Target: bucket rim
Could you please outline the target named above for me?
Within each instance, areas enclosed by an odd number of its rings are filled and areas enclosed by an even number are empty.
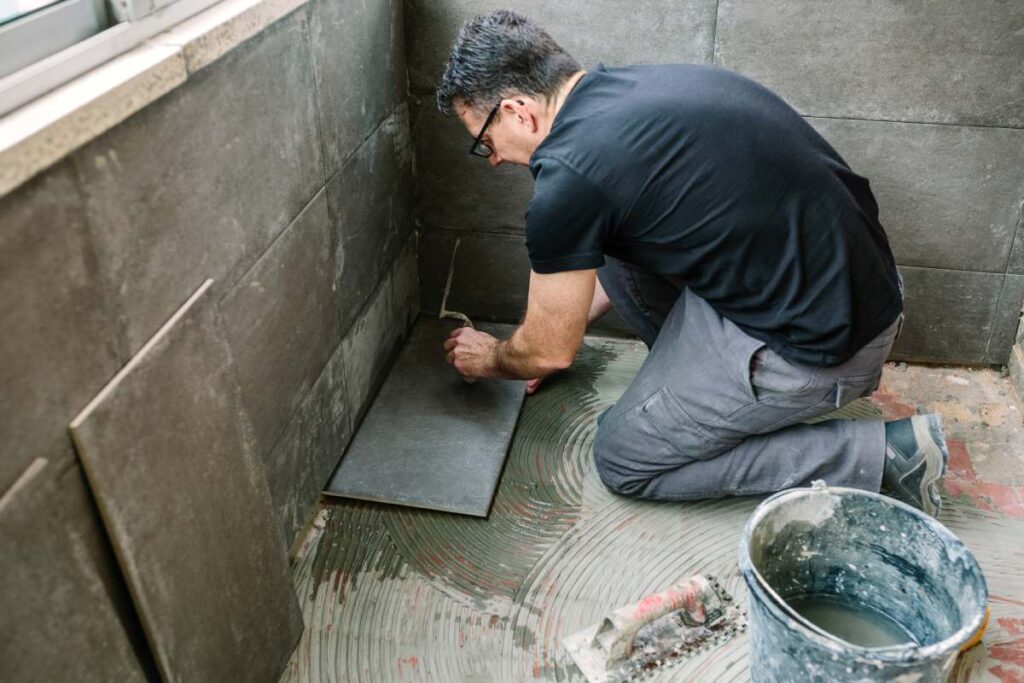
[[[747,520],[740,538],[739,549],[739,564],[741,573],[748,584],[752,582],[769,597],[774,607],[793,620],[810,640],[828,649],[838,651],[840,642],[845,651],[864,658],[893,663],[920,660],[956,653],[982,626],[989,597],[986,578],[974,555],[959,538],[942,523],[910,505],[882,494],[853,488],[824,485],[817,483],[809,487],[799,487],[777,492],[762,501]],[[972,620],[941,641],[927,645],[901,645],[873,648],[860,646],[841,639],[815,625],[797,613],[768,583],[757,569],[750,557],[749,540],[755,527],[781,499],[834,493],[855,495],[877,500],[884,504],[906,511],[929,522],[944,539],[960,546],[976,570],[980,581],[981,603],[982,608]]]

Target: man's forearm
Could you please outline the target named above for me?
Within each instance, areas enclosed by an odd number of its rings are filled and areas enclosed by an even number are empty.
[[[595,286],[593,298],[588,314],[587,324],[591,325],[611,310],[613,305],[601,284],[599,279],[595,279]]]
[[[515,333],[507,340],[499,342],[495,347],[494,358],[495,368],[500,376],[510,379],[532,379],[542,377],[570,366],[575,354],[575,349],[571,355],[563,353],[553,354],[533,343],[530,332],[525,325],[517,329]]]

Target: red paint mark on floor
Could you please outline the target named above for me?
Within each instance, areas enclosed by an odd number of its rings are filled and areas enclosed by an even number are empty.
[[[1018,671],[1013,671],[1000,666],[990,667],[988,671],[1003,683],[1024,683],[1024,676]]]
[[[1020,618],[1002,618],[997,619],[997,623],[1008,632],[1012,635],[1024,635],[1024,619]]]
[[[1024,638],[1018,638],[1008,642],[989,645],[988,650],[989,656],[1005,664],[1009,664],[1024,669]]]
[[[1024,519],[1024,486],[988,482],[979,478],[971,463],[966,443],[956,439],[947,439],[949,458],[947,474],[943,481],[943,486],[950,496],[965,495],[980,509],[992,512],[998,512],[1019,519]]]
[[[901,401],[897,395],[891,392],[890,388],[883,382],[880,387],[871,397],[874,402],[882,409],[884,420],[895,420],[910,417],[918,413],[915,408]]]

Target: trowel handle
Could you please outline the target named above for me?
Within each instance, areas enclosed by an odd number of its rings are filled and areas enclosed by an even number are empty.
[[[700,574],[677,583],[663,591],[648,596],[637,602],[617,610],[605,618],[595,635],[592,647],[600,648],[605,652],[608,669],[614,668],[632,653],[634,639],[638,631],[645,625],[673,611],[684,610],[694,625],[704,624],[707,617],[707,608],[710,602],[719,600],[718,595],[708,580]]]

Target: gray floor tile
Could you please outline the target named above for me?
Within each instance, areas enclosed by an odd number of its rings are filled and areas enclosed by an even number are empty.
[[[136,626],[129,617],[123,625],[124,613],[133,611],[78,465],[62,462],[63,470],[40,457],[19,477],[13,487],[0,497],[0,537],[4,547],[0,555],[0,670],[0,681],[73,681],[86,683],[147,681],[145,666],[136,656],[126,628]]]
[[[336,301],[340,293],[334,290],[334,262],[325,192],[321,191],[251,269],[224,298],[221,304],[227,337],[232,350],[243,399],[255,431],[260,455],[267,455],[342,339]]]
[[[407,82],[401,0],[388,0],[369,2],[351,2],[343,0],[313,0],[309,6],[311,45],[316,81],[326,177],[330,178],[341,166],[343,162],[405,97]]]
[[[100,270],[121,296],[129,342],[133,354],[208,276],[225,290],[243,274],[324,184],[314,107],[314,88],[304,12],[294,13],[278,22],[193,76],[183,85],[86,146],[74,158],[87,201],[89,224],[95,233]]]
[[[849,0],[845,2],[819,2],[815,0],[768,0],[760,2],[721,0],[719,6],[714,63],[748,75],[768,86],[806,115],[1005,126],[1024,126],[1024,44],[1018,33],[1024,21],[1024,4],[1013,0],[981,0],[968,6],[953,0],[878,3],[871,0]]]
[[[809,120],[859,174],[867,177],[880,206],[880,215],[899,263],[914,266],[997,272],[1005,271],[1024,196],[1024,130],[841,120],[813,118]]]
[[[971,364],[986,363],[986,353],[1004,277],[1002,273],[985,273],[909,267],[900,267],[905,285],[905,322],[900,336],[895,343],[892,354],[893,359],[933,362],[953,362]]]
[[[178,311],[70,425],[73,438],[164,680],[192,681],[273,680],[279,675],[303,627],[294,592],[289,584],[285,546],[273,515],[264,470],[254,453],[216,306],[208,280]]]
[[[445,361],[441,344],[454,323],[423,317],[416,324],[325,492],[340,496],[486,517],[498,482],[525,393],[525,382],[483,379],[468,385]],[[506,337],[510,327],[484,325],[482,330]]]
[[[662,0],[636,0],[628,5],[628,17],[621,14],[626,8],[615,0],[593,0],[589,2],[550,2],[543,0],[521,0],[513,4],[496,0],[405,0],[406,31],[409,47],[410,86],[413,92],[430,92],[438,82],[456,34],[462,23],[473,17],[496,9],[511,8],[537,22],[585,67],[601,62],[607,65],[680,62],[709,63],[711,59],[716,7],[716,0],[689,0],[669,3]]]

